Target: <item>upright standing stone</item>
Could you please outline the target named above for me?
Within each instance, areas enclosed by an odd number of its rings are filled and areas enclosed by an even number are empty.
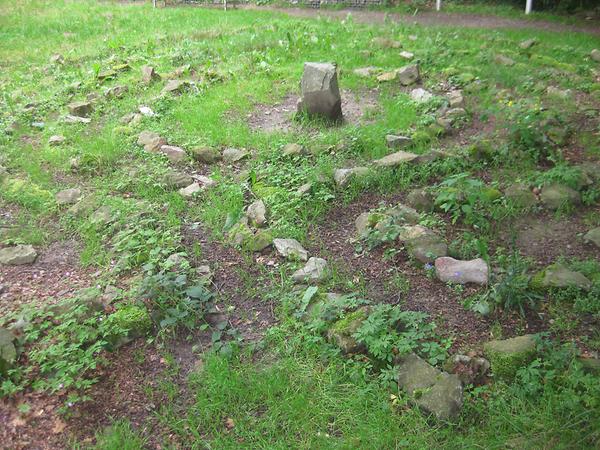
[[[334,121],[342,119],[341,98],[338,85],[336,65],[329,63],[317,63],[307,62],[304,66],[304,71],[301,83],[301,97],[298,103],[298,112],[304,111],[311,116],[319,116]]]

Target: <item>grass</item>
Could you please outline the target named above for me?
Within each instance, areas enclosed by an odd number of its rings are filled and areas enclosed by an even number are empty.
[[[114,2],[29,0],[18,3],[0,0],[0,165],[8,169],[0,188],[0,234],[3,244],[28,243],[41,247],[66,239],[82,242],[81,265],[98,267],[101,285],[136,282],[136,276],[161,266],[172,253],[187,252],[203,258],[200,244],[184,245],[181,229],[200,222],[219,241],[227,240],[223,230],[228,218],[240,216],[247,205],[259,197],[266,202],[270,229],[275,237],[294,238],[309,246],[310,231],[325,223],[327,211],[344,208],[367,191],[382,195],[403,193],[415,187],[426,187],[437,197],[444,185],[457,222],[438,212],[422,215],[422,223],[453,239],[452,253],[465,258],[481,256],[500,266],[501,233],[520,215],[538,212],[514,208],[502,198],[488,201],[483,188],[504,189],[517,179],[534,188],[555,180],[577,187],[579,171],[547,137],[565,128],[572,131],[566,149],[583,148],[592,159],[598,156],[597,64],[588,57],[593,48],[600,48],[600,38],[580,33],[556,33],[531,29],[467,30],[443,26],[426,28],[409,24],[362,24],[352,20],[302,19],[268,11],[185,8],[152,9],[150,5]],[[563,357],[560,380],[548,387],[535,378],[550,373],[534,366],[527,369],[518,383],[467,390],[465,409],[457,425],[429,422],[397,388],[379,378],[371,360],[343,358],[293,318],[293,311],[279,307],[280,327],[274,328],[258,354],[244,348],[230,358],[215,354],[204,355],[204,369],[191,375],[185,388],[190,404],[178,404],[177,382],[167,376],[161,384],[173,402],[162,406],[156,417],[183,448],[504,448],[508,445],[523,448],[581,448],[598,442],[590,381],[579,372],[573,357]],[[378,106],[364,122],[335,127],[300,119],[290,131],[262,132],[249,126],[248,116],[297,94],[304,61],[333,61],[338,64],[341,88],[360,105],[364,96],[376,98]],[[383,140],[386,134],[415,135],[414,153],[422,154],[439,147],[459,155],[430,163],[374,172],[340,190],[331,180],[334,169],[364,165],[391,152]],[[251,155],[241,166],[203,166],[189,159],[175,167],[160,155],[147,153],[135,143],[141,130],[153,130],[184,149],[200,146],[247,148]],[[411,102],[408,89],[356,75],[352,70],[372,65],[388,71],[407,64],[396,49],[372,44],[375,36],[399,40],[420,64],[423,87],[440,95],[426,106]],[[596,318],[598,307],[593,293],[576,293],[573,303],[553,292],[548,314],[568,318],[553,325],[559,336],[597,342],[597,336],[578,336],[579,315]],[[274,298],[278,306],[292,290],[289,275],[298,265],[282,264],[273,272],[262,270],[260,277],[235,266],[243,285],[240,296]],[[449,139],[428,134],[448,86],[462,87],[471,119]],[[219,185],[188,201],[164,180],[172,171],[212,175]],[[142,448],[148,440],[125,421],[119,421],[97,436],[98,448]],[[365,275],[332,261],[334,275],[326,288],[366,295],[370,287]],[[384,285],[385,295],[403,301],[415,289],[413,279],[394,266],[400,247],[387,251],[391,277]],[[161,95],[165,80],[148,85],[140,83],[140,66],[150,64],[165,78],[194,79],[195,85],[180,96]],[[67,103],[96,96],[90,125],[63,123]],[[61,190],[80,186],[86,197],[75,209],[55,204],[54,195]],[[585,221],[597,225],[597,188],[586,189]],[[143,105],[149,106],[157,115],[142,118],[140,124],[124,124],[121,119]],[[126,61],[130,67],[112,80],[99,81],[96,74]],[[285,157],[280,150],[287,143],[302,143],[308,155]],[[104,98],[104,90],[121,84],[129,87],[122,99]],[[112,214],[110,223],[93,223],[93,212],[106,205]],[[579,261],[571,264],[592,277],[600,271],[591,261]],[[572,91],[564,98],[545,95],[548,85]],[[490,152],[474,156],[470,145],[490,141]],[[533,36],[539,41],[533,50],[523,51],[518,43]],[[507,67],[494,62],[498,53],[510,57],[516,64]],[[65,135],[64,145],[49,146],[50,135]],[[457,188],[442,184],[451,177],[468,180]],[[310,195],[298,196],[297,188],[312,182]],[[57,52],[64,57],[64,65],[48,62]],[[560,400],[574,408],[563,417]],[[463,288],[446,294],[461,298]],[[581,382],[579,392],[566,378]]]

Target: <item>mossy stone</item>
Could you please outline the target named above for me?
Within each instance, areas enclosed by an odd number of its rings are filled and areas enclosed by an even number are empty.
[[[113,348],[117,348],[130,342],[135,339],[146,335],[151,331],[153,326],[151,317],[146,308],[135,305],[127,305],[109,316],[105,322],[106,326],[110,328],[115,327],[119,330],[107,338]]]
[[[358,343],[352,335],[359,329],[363,322],[367,318],[369,310],[368,307],[362,307],[348,314],[343,318],[335,322],[327,332],[327,337],[328,341],[337,345],[345,354],[352,353],[356,353],[364,351],[364,345]]]
[[[490,363],[493,374],[499,379],[505,381],[511,381],[515,376],[518,370],[531,362],[535,356],[536,352],[536,345],[533,335],[525,335],[507,339],[490,341],[484,344],[484,352]]]

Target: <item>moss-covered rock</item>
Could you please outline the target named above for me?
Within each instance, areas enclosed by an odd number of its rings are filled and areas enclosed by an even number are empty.
[[[0,377],[6,374],[9,369],[13,368],[16,362],[17,357],[17,353],[15,345],[14,346],[15,336],[8,330],[0,327]]]
[[[575,288],[585,290],[589,290],[593,283],[584,275],[582,273],[573,271],[561,264],[556,263],[547,267],[543,270],[537,273],[531,278],[530,285],[531,288],[537,290],[546,290],[552,288]]]
[[[127,305],[109,316],[105,321],[104,325],[109,332],[108,340],[113,348],[117,348],[130,342],[137,338],[145,336],[151,331],[153,326],[151,318],[146,308],[135,305]]]
[[[511,381],[514,377],[519,368],[524,367],[532,361],[536,353],[536,345],[533,335],[523,335],[511,339],[490,341],[484,344],[484,352],[491,365],[492,373],[499,379],[506,381]]]
[[[338,346],[344,354],[353,353],[357,353],[365,350],[363,345],[357,342],[355,338],[352,336],[360,327],[365,319],[367,318],[369,311],[369,307],[362,307],[348,314],[341,319],[333,323],[329,330],[327,332],[327,337],[328,341]]]

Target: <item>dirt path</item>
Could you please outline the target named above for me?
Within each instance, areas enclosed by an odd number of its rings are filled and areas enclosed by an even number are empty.
[[[572,25],[543,21],[522,19],[506,18],[490,15],[480,15],[453,13],[422,12],[417,15],[411,15],[381,11],[364,11],[348,9],[338,10],[326,10],[303,8],[278,8],[260,7],[253,5],[246,5],[241,8],[276,11],[296,17],[304,17],[308,18],[323,17],[343,20],[350,12],[355,22],[375,24],[390,20],[400,24],[418,24],[428,26],[452,26],[457,27],[494,29],[499,28],[531,29],[555,32],[580,32],[600,36],[600,23],[593,21],[588,25]]]

